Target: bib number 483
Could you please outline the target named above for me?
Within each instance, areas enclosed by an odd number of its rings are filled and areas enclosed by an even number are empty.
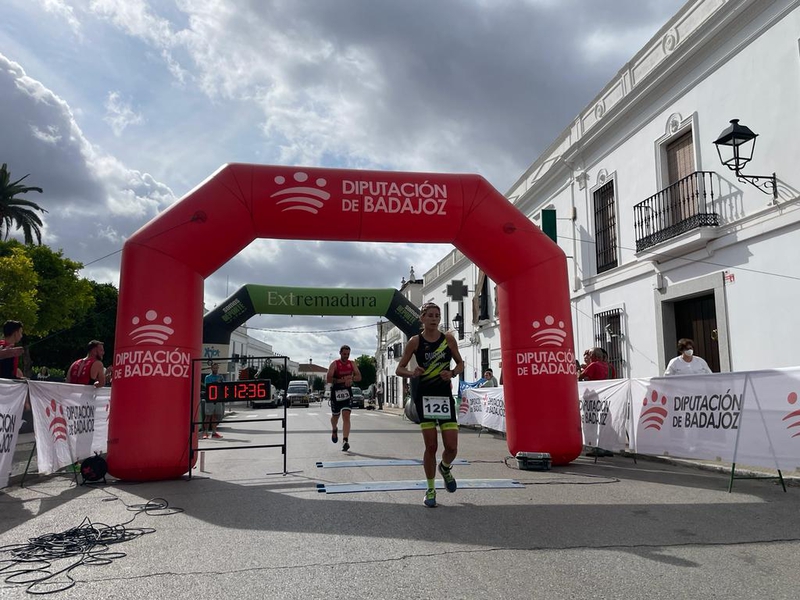
[[[450,406],[450,397],[444,397],[424,396],[422,400],[423,410],[423,418],[428,419],[448,419],[451,417]]]

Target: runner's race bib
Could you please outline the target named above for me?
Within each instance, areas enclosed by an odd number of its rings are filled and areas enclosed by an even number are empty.
[[[335,390],[335,399],[339,402],[346,401],[350,399],[350,390],[346,389]]]
[[[422,400],[423,416],[424,419],[438,419],[445,420],[451,418],[450,405],[450,398],[446,396],[423,396]]]

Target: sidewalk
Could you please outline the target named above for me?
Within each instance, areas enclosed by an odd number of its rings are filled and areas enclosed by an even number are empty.
[[[716,472],[730,476],[732,467],[731,463],[709,460],[689,459],[667,456],[636,454],[624,451],[614,453],[618,456],[639,460],[689,467],[701,470]],[[778,477],[778,472],[774,469],[737,464],[735,470],[735,479],[746,478],[765,478]],[[800,472],[794,471],[781,473],[786,486],[800,487]],[[384,412],[403,417],[403,409],[399,406],[384,404]],[[603,457],[598,457],[597,462],[603,462]],[[590,447],[584,447],[583,456]],[[492,433],[501,433],[488,430]],[[777,478],[775,483],[779,484]]]

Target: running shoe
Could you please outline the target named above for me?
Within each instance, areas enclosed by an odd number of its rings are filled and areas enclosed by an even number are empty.
[[[334,443],[338,443],[338,430],[333,429],[335,430],[332,431],[331,440]]]
[[[342,451],[348,451],[350,448],[350,446],[348,442],[346,440],[343,444],[342,449]]]
[[[221,439],[223,436],[220,434],[216,432],[213,432],[211,436],[213,438],[217,439]]]
[[[432,508],[436,507],[436,493],[435,489],[428,489],[425,494],[424,505],[427,507]]]
[[[451,468],[445,467],[440,461],[438,469],[444,480],[446,489],[450,493],[456,492],[457,487],[457,483],[451,472]]]

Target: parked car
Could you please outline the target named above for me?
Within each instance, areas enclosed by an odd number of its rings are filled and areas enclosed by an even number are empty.
[[[290,381],[286,393],[286,399],[287,407],[302,405],[308,407],[310,403],[311,393],[308,382],[301,380]]]
[[[365,408],[365,401],[364,397],[363,392],[360,387],[352,386],[352,399],[351,404],[352,408]]]
[[[270,391],[270,396],[267,398],[252,399],[248,401],[248,405],[253,408],[257,408],[261,406],[274,407],[280,406],[280,398],[276,387],[271,382],[269,387]]]

